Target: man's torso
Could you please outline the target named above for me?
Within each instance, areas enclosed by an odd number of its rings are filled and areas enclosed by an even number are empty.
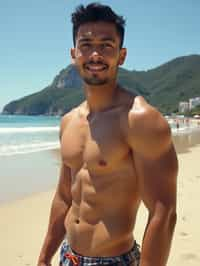
[[[87,115],[84,103],[73,111],[71,117],[66,126],[63,132],[61,142],[61,152],[64,163],[71,169],[72,183],[71,189],[72,197],[72,205],[65,219],[65,224],[69,245],[77,252],[86,256],[113,256],[125,253],[132,248],[134,241],[132,232],[134,227],[137,209],[140,201],[134,164],[133,155],[127,141],[128,127],[128,114],[132,106],[134,100],[134,96],[128,93],[122,92],[121,100],[110,109],[94,114]]]

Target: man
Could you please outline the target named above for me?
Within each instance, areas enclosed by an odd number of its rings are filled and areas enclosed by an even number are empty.
[[[51,266],[51,259],[66,235],[67,242],[62,243],[60,265],[115,265],[164,266],[167,262],[173,233],[176,221],[176,189],[177,161],[168,124],[159,112],[145,101],[143,97],[134,95],[117,84],[117,77],[118,67],[123,64],[126,56],[126,49],[122,48],[124,35],[125,20],[113,12],[110,7],[92,3],[85,7],[80,5],[72,15],[74,46],[71,50],[71,56],[83,80],[86,101],[68,113],[62,118],[60,134],[62,162],[60,178],[52,205],[48,230],[39,258],[38,266]],[[141,201],[143,201],[149,212],[149,216],[140,252],[134,238],[133,233],[137,212]]]

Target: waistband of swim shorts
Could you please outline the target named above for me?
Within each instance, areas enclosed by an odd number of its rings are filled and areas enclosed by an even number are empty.
[[[95,257],[83,256],[79,254],[73,250],[71,248],[66,242],[64,242],[61,249],[61,261],[66,260],[67,260],[67,256],[64,255],[66,254],[70,254],[75,256],[78,260],[78,265],[84,266],[88,265],[86,266],[93,265],[91,266],[98,265],[107,265],[116,263],[120,263],[120,265],[124,265],[125,266],[133,262],[135,262],[136,265],[139,265],[140,255],[139,246],[135,241],[131,250],[119,256],[109,257]],[[65,265],[64,262],[63,265]]]

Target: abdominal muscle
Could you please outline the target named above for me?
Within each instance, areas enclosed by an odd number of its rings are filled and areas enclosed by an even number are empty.
[[[117,256],[127,252],[133,247],[134,240],[133,233],[136,215],[139,204],[139,199],[136,187],[136,181],[134,176],[119,177],[119,173],[109,176],[92,177],[89,174],[87,170],[82,169],[76,177],[73,185],[72,186],[72,203],[65,220],[65,224],[67,240],[72,249],[83,256]]]

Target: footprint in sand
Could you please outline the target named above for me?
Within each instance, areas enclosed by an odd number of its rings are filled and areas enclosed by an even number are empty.
[[[188,236],[188,233],[184,232],[180,232],[180,235],[184,237]]]
[[[196,254],[192,253],[184,253],[186,254],[182,254],[181,257],[183,260],[197,260],[198,258],[198,256]]]
[[[184,216],[182,216],[182,220],[185,221],[186,221],[186,217]]]

